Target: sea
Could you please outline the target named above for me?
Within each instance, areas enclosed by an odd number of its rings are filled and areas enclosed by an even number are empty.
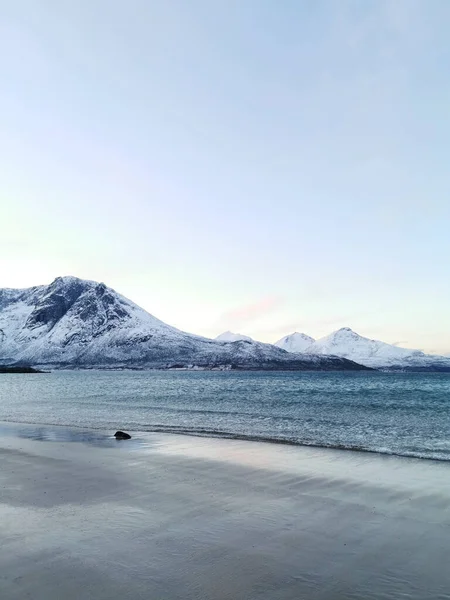
[[[118,429],[134,432],[162,432],[202,436],[255,440],[271,442],[355,450],[446,461],[450,460],[450,374],[440,373],[318,372],[113,371],[58,371],[42,374],[0,374],[0,421],[26,426],[34,425],[43,437],[56,435],[54,426],[63,426],[77,432],[102,431],[111,434]]]

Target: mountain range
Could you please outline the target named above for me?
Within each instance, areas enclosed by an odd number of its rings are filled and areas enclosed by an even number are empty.
[[[104,284],[71,277],[59,277],[50,284],[23,289],[0,289],[0,365],[28,365],[61,368],[187,368],[298,370],[359,370],[367,368],[347,359],[333,356],[292,353],[277,346],[244,339],[234,341],[208,339],[181,331],[164,323]]]
[[[295,332],[280,339],[274,345],[291,353],[307,355],[326,356],[337,356],[348,359],[374,369],[397,371],[427,371],[450,372],[450,355],[439,356],[425,353],[419,350],[409,349],[361,336],[348,327],[344,327],[318,340],[304,333]],[[253,339],[246,336],[228,331],[218,336],[216,340],[224,339],[232,341]]]
[[[426,354],[419,350],[411,350],[364,337],[346,327],[317,340],[303,333],[296,332],[284,337],[273,344],[260,343],[245,335],[228,331],[218,336],[214,340],[181,331],[161,321],[104,284],[71,277],[58,277],[51,284],[24,289],[0,289],[0,365],[27,365],[75,368],[186,368],[308,370],[354,370],[367,368],[410,371],[450,371],[450,357]]]
[[[316,340],[302,333],[294,333],[279,340],[275,345],[290,352],[320,355],[334,355],[349,359],[372,368],[387,370],[434,371],[450,371],[450,357],[427,354],[419,350],[407,349],[361,336],[348,327],[344,327],[323,338]]]

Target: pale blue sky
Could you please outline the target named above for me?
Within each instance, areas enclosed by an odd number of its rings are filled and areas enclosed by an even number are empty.
[[[167,322],[186,330],[211,336],[230,328],[270,342],[296,329],[317,337],[348,325],[362,334],[432,351],[450,353],[450,1],[446,0],[190,0],[0,0],[0,190],[1,196],[0,287],[30,286],[67,274],[104,281]]]

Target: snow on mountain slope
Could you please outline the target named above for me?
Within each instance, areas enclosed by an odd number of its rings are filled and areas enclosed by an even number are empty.
[[[276,346],[281,348],[289,352],[305,352],[311,345],[315,340],[311,337],[303,333],[295,332],[282,338],[275,343]]]
[[[250,341],[250,342],[254,341],[251,337],[243,335],[244,334],[234,333],[230,331],[227,331],[223,333],[214,338],[217,341],[229,342],[244,341]]]
[[[113,367],[158,368],[198,366],[207,368],[222,367],[257,369],[362,369],[360,365],[335,357],[294,355],[272,345],[246,341],[230,343],[214,341],[183,332],[164,323],[113,290],[103,284],[71,277],[59,277],[49,285],[20,290],[0,289],[0,364],[25,364],[73,367]]]
[[[364,337],[356,333],[349,328],[343,328],[325,337],[315,341],[307,348],[305,352],[321,355],[334,355],[349,359],[373,368],[392,369],[423,370],[450,371],[450,359],[442,356],[428,355],[418,350],[407,349]]]

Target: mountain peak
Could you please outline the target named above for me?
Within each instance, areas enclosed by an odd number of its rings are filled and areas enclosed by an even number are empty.
[[[230,331],[226,331],[215,338],[216,341],[228,342],[245,341],[253,342],[254,341],[251,337],[238,333],[234,333]]]
[[[80,278],[74,276],[69,275],[65,276],[59,276],[54,279],[48,287],[52,288],[57,287],[69,287],[75,285],[86,287],[92,287],[99,284],[93,281]]]
[[[281,348],[290,352],[306,352],[308,347],[315,342],[314,338],[304,333],[295,332],[282,338],[275,343],[275,345]]]
[[[352,341],[361,340],[366,340],[370,339],[362,336],[349,327],[343,327],[333,332],[324,338],[322,339],[339,340],[348,340],[346,341],[354,340]]]
[[[58,276],[51,282],[50,286],[65,284],[77,283],[83,281],[85,281],[73,276]]]

